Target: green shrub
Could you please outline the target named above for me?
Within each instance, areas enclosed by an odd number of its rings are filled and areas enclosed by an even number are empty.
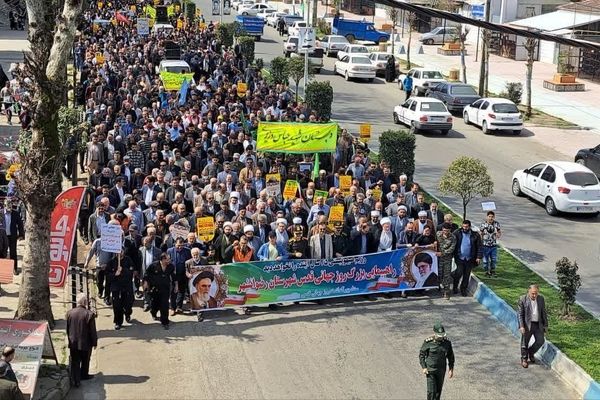
[[[305,100],[310,108],[316,113],[317,118],[319,118],[323,121],[329,121],[331,117],[331,111],[333,99],[333,89],[329,81],[320,82],[316,81],[312,81],[306,86]]]
[[[237,38],[237,42],[240,47],[240,52],[243,57],[250,63],[254,62],[255,48],[255,38],[250,36],[241,36]]]
[[[523,91],[523,87],[522,83],[518,82],[507,82],[505,86],[506,90],[500,93],[499,96],[510,100],[518,106],[521,102]]]
[[[287,84],[289,76],[287,67],[287,63],[288,59],[284,57],[280,56],[274,58],[271,62],[270,71],[270,75],[273,83],[278,84]]]
[[[397,175],[406,174],[410,182],[411,181],[415,170],[415,150],[416,146],[415,137],[405,130],[389,130],[383,132],[380,136],[379,140],[380,144],[380,160],[385,161],[390,167],[393,173]]]

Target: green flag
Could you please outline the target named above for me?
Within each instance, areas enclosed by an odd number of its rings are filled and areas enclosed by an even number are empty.
[[[313,173],[313,179],[317,179],[319,175],[320,166],[319,157],[319,153],[316,153],[315,156],[315,161]]]

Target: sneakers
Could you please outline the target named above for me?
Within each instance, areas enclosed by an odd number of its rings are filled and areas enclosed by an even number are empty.
[[[181,308],[177,308],[175,312],[177,314],[183,314],[183,309]]]
[[[118,324],[115,324],[114,329],[116,330],[120,330],[122,326]]]
[[[528,363],[526,359],[523,359],[521,362],[522,367],[524,368],[528,368]]]
[[[128,323],[132,322],[131,321],[131,315],[126,315],[125,317],[125,321]]]

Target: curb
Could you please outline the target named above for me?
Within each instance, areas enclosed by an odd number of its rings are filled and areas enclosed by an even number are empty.
[[[600,400],[600,384],[592,379],[581,367],[569,358],[554,345],[550,341],[546,340],[544,346],[536,353],[543,363],[547,365],[576,390],[581,395],[584,400]],[[518,317],[516,312],[511,306],[498,296],[486,285],[475,276],[471,275],[469,286],[469,293],[473,293],[473,297],[480,303],[504,326],[509,330],[514,337],[520,337],[518,326]]]

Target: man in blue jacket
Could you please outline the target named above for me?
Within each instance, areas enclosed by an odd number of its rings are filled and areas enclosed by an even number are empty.
[[[453,284],[453,293],[457,295],[459,287],[462,296],[467,296],[467,288],[469,281],[471,272],[473,268],[479,265],[482,255],[483,250],[481,236],[476,232],[471,229],[471,222],[468,220],[464,220],[461,228],[454,232],[456,240],[454,259],[458,268],[454,271]]]
[[[277,236],[274,231],[270,231],[268,235],[268,242],[264,244],[260,247],[258,251],[257,256],[260,261],[275,260],[279,261],[288,259],[288,253],[284,246],[280,245],[277,241]]]
[[[167,252],[175,268],[175,273],[178,290],[173,289],[170,301],[170,314],[172,317],[176,313],[183,313],[183,302],[186,291],[188,287],[188,280],[186,276],[186,270],[185,265],[186,261],[192,258],[191,252],[189,248],[185,247],[185,240],[179,236],[175,242],[175,246],[168,249]]]

